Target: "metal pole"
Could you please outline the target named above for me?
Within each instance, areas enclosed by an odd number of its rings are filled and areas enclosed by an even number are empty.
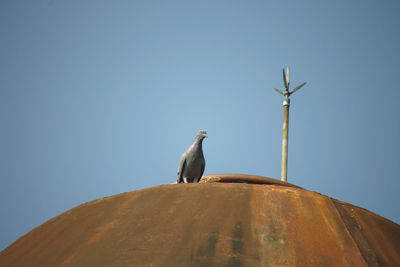
[[[283,125],[282,146],[282,159],[281,176],[281,180],[285,182],[287,182],[287,172],[288,152],[288,139],[289,119],[289,115],[290,99],[285,99],[283,103],[283,111],[284,109],[283,116]]]
[[[291,92],[289,89],[290,83],[289,72],[289,68],[287,68],[286,74],[284,69],[282,70],[283,76],[283,81],[285,89],[284,91],[280,90],[281,89],[274,88],[277,92],[284,96],[283,105],[284,111],[283,118],[282,153],[281,181],[287,182],[287,175],[288,153],[288,139],[289,119],[290,95],[298,90],[306,84],[305,82],[295,88]]]

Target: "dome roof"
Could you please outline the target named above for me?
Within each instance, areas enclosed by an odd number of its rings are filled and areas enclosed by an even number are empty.
[[[271,266],[392,266],[400,262],[400,226],[369,211],[290,184],[266,177],[232,174],[204,176],[202,180],[208,182],[196,184],[163,185],[98,199],[78,206],[53,218],[29,232],[0,253],[0,266]],[[244,182],[250,184],[231,184],[234,182]]]

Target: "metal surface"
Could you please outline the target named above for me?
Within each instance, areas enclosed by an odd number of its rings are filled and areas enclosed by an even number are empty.
[[[279,185],[289,187],[302,188],[298,186],[290,183],[284,182],[271,178],[260,176],[255,175],[239,174],[211,174],[209,175],[203,175],[200,181],[200,183],[218,182],[225,183],[239,183],[256,184],[275,185]]]
[[[289,104],[283,106],[284,111],[283,118],[282,142],[282,155],[281,176],[281,180],[285,182],[287,181],[287,174],[288,154],[288,144],[289,116]]]
[[[267,184],[251,184],[262,177],[238,175],[219,174],[204,177],[226,180],[242,180],[250,184],[210,183],[163,185],[103,198],[80,205],[50,220],[29,232],[0,253],[0,266],[396,266],[400,261],[400,226],[367,210],[303,189],[290,186],[266,177]]]
[[[284,69],[282,69],[283,77],[283,81],[285,89],[284,91],[276,88],[273,89],[284,96],[283,104],[284,110],[283,123],[283,127],[282,150],[282,159],[281,176],[281,180],[285,182],[287,181],[287,172],[288,150],[288,137],[289,119],[290,95],[294,93],[306,84],[306,82],[302,83],[291,91],[289,90],[290,84],[289,67],[287,67],[286,74]]]

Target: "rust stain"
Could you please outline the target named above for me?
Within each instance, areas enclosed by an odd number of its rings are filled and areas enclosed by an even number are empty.
[[[78,253],[77,251],[75,252],[67,258],[62,262],[61,263],[59,266],[61,267],[64,266],[72,261]]]
[[[367,210],[270,178],[237,174],[216,174],[203,177],[203,181],[212,178],[212,183],[163,185],[104,198],[80,205],[35,228],[0,253],[0,266],[395,266],[400,260],[400,226]]]

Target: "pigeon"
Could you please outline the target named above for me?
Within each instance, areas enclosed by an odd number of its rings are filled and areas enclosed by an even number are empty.
[[[207,135],[206,131],[200,130],[196,136],[193,143],[187,150],[187,151],[182,154],[179,165],[178,170],[178,176],[177,183],[198,183],[203,174],[205,167],[205,161],[202,149],[202,143],[204,139]]]

